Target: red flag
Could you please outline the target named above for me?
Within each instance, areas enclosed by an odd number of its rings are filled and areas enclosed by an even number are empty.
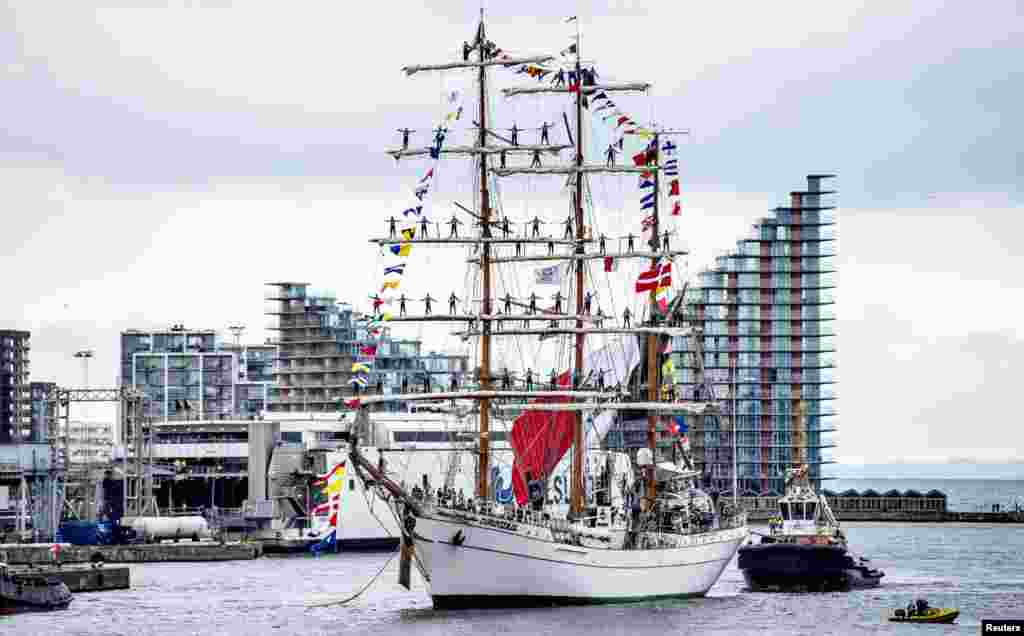
[[[640,273],[635,284],[635,289],[636,293],[648,292],[656,290],[660,287],[667,287],[671,285],[671,262],[667,262],[659,267],[657,266]]]
[[[359,352],[362,355],[371,356],[375,356],[377,351],[377,346],[375,345],[366,346],[360,347]]]
[[[604,272],[614,272],[617,267],[614,257],[604,257]]]
[[[568,86],[568,88],[569,92],[578,92],[580,85],[578,81],[576,82],[570,82]]]
[[[681,204],[678,200],[673,203],[673,207],[671,213],[672,216],[679,216],[681,213]]]
[[[678,179],[673,179],[670,184],[669,196],[679,196],[680,192],[679,187],[679,183]]]
[[[635,289],[636,293],[649,292],[658,288],[659,272],[657,269],[651,269],[640,273],[635,284]]]
[[[647,165],[647,157],[646,152],[642,152],[632,157],[633,161],[635,165],[639,167]]]
[[[360,400],[357,398],[353,398],[355,399],[345,400],[344,403],[347,407],[354,409],[360,407]]]
[[[617,127],[630,120],[627,116],[620,116],[617,121],[616,127],[617,125]]]

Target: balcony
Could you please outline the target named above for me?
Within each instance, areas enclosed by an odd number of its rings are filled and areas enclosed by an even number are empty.
[[[283,319],[279,321],[274,321],[265,325],[266,330],[283,331],[291,329],[306,328],[325,328],[325,326],[319,318],[309,318],[307,319]],[[304,315],[304,311],[299,313],[294,315]]]
[[[321,335],[319,336],[305,335],[301,337],[273,339],[268,340],[268,344],[275,345],[281,347],[285,347],[293,345],[335,343],[337,342],[333,335]]]
[[[274,386],[275,389],[280,390],[305,389],[345,388],[350,386],[347,381],[341,381],[340,379],[335,381],[315,382],[307,382],[296,384],[288,384],[280,383]]]

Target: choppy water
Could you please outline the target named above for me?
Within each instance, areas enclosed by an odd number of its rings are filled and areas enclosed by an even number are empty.
[[[913,490],[923,493],[935,489],[947,494],[947,508],[952,511],[963,512],[990,511],[993,504],[1001,504],[1003,512],[1013,510],[1016,503],[1024,510],[1024,480],[974,479],[847,479],[841,478],[827,483],[825,487],[836,492],[852,489],[862,492],[870,488],[880,493],[895,489],[900,491]]]
[[[956,626],[928,626],[929,634],[977,634],[981,618],[1024,618],[1024,527],[985,525],[908,525],[846,524],[854,550],[872,559],[887,575],[879,589],[829,594],[782,594],[743,592],[741,575],[733,563],[705,599],[614,606],[447,612],[434,612],[422,583],[414,573],[414,591],[408,592],[396,584],[397,558],[368,592],[347,606],[307,609],[306,603],[349,595],[366,583],[388,558],[387,554],[345,554],[322,557],[265,558],[255,561],[206,564],[148,564],[132,566],[132,590],[77,595],[69,611],[0,618],[0,633],[22,636],[144,634],[183,636],[191,634],[252,636],[266,634],[401,634],[410,636],[463,634],[560,635],[611,633],[638,636],[687,633],[772,634],[846,634],[905,633],[923,628],[883,622],[882,612],[924,595],[935,606],[956,606],[963,612]]]

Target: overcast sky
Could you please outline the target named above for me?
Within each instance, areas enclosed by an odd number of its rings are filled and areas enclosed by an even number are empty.
[[[376,253],[366,244],[421,164],[394,162],[380,151],[396,142],[395,128],[432,126],[437,112],[438,78],[405,78],[402,65],[451,60],[474,29],[478,3],[338,3],[228,3],[107,3],[107,7],[22,1],[0,7],[0,220],[1,327],[32,330],[32,378],[77,386],[82,378],[72,352],[85,346],[96,350],[90,373],[93,384],[114,384],[120,329],[175,324],[222,329],[231,321],[248,324],[247,340],[263,341],[263,282],[296,279],[336,290],[342,299],[366,296]],[[934,461],[1014,462],[1020,458],[1024,434],[1011,400],[1024,356],[1024,259],[1022,255],[1022,20],[1019,2],[907,2],[665,3],[619,1],[581,16],[585,52],[608,78],[651,80],[655,85],[639,116],[694,131],[681,153],[690,272],[698,269],[815,172],[837,173],[840,286],[836,291],[840,429],[836,456],[845,462]],[[564,16],[579,13],[580,2],[488,2],[489,38],[518,53],[556,51],[567,44]],[[500,116],[528,118],[526,107],[504,105]],[[448,293],[424,286],[410,293]]]

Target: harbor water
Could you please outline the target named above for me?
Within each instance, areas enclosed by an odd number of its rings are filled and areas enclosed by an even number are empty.
[[[962,613],[957,625],[931,627],[929,633],[977,634],[981,618],[1024,618],[1024,533],[1018,525],[856,523],[846,525],[853,551],[871,558],[886,574],[881,587],[872,590],[821,594],[746,593],[734,560],[707,598],[611,606],[443,612],[434,611],[417,573],[411,593],[397,585],[397,559],[392,560],[381,576],[366,592],[345,606],[307,607],[314,603],[351,596],[370,580],[391,555],[375,553],[306,556],[198,564],[174,563],[132,565],[132,590],[77,595],[70,608],[61,612],[0,617],[0,633],[23,636],[78,635],[102,636],[147,634],[175,636],[220,634],[243,636],[262,634],[373,634],[434,635],[503,633],[513,635],[556,634],[560,636],[603,633],[660,636],[679,633],[790,634],[905,633],[908,627],[883,621],[883,612],[923,596],[933,605],[957,607]],[[501,576],[481,571],[480,576]]]

